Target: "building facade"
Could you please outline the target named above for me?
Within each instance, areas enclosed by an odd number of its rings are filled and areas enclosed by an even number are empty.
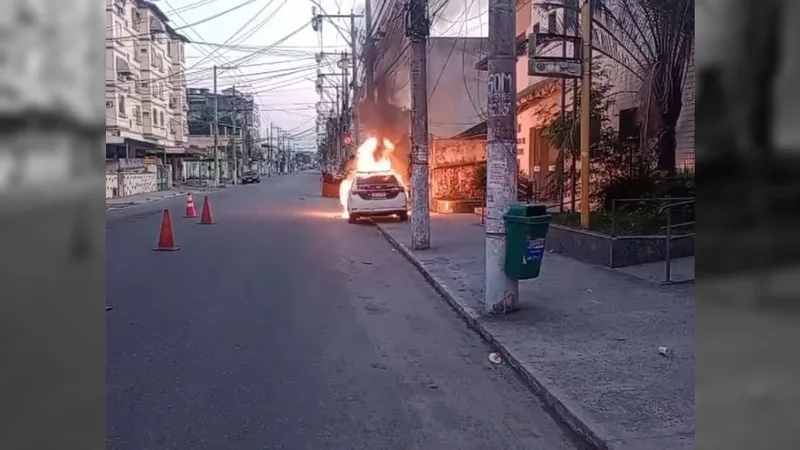
[[[476,63],[488,54],[488,39],[481,37],[430,37],[428,41],[427,64],[428,116],[428,132],[435,139],[449,138],[463,132],[485,120],[487,97],[487,72],[472,70]],[[398,63],[400,67],[392,81],[393,103],[399,107],[411,109],[410,52],[407,52],[406,59]]]
[[[551,147],[549,140],[543,133],[544,126],[560,111],[562,102],[560,79],[528,75],[527,36],[535,32],[564,34],[564,22],[580,22],[579,14],[565,9],[555,9],[547,11],[537,6],[538,0],[516,0],[516,32],[518,45],[517,80],[517,97],[518,109],[517,126],[518,160],[520,170],[531,178],[538,187],[538,194],[545,197],[553,192],[543,192],[550,185],[548,178],[556,171],[557,151]],[[688,72],[683,90],[683,106],[676,128],[677,140],[676,157],[678,167],[693,168],[695,143],[694,138],[695,93],[694,74],[694,59],[689,64]],[[626,73],[610,60],[601,56],[600,63],[608,69],[614,89],[612,93],[615,102],[609,112],[612,126],[622,132],[635,124],[637,113],[631,86]],[[565,43],[564,49],[560,43],[539,49],[538,55],[552,57],[573,57],[577,54],[571,43]],[[573,81],[566,81],[565,111],[572,111],[573,100]],[[570,18],[565,14],[574,14]]]
[[[254,96],[231,87],[220,91],[215,95],[209,88],[189,88],[185,90],[188,103],[188,130],[191,150],[213,159],[213,134],[215,101],[218,115],[218,133],[217,146],[222,164],[221,179],[230,178],[234,171],[240,176],[244,170],[251,168],[257,169],[264,157],[261,146],[259,146],[261,123],[259,106],[256,102]],[[237,159],[232,158],[235,152]]]
[[[142,0],[106,0],[106,158],[114,160],[120,159],[133,160],[154,156],[166,161],[167,155],[182,154],[188,142],[188,132],[185,66],[185,44],[189,42],[185,37],[173,30],[166,15],[153,3]]]

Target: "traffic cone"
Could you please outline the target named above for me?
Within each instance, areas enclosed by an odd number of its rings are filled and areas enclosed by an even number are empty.
[[[209,225],[214,224],[212,217],[211,207],[209,201],[208,196],[205,196],[201,215],[201,219],[199,224]]]
[[[187,196],[186,210],[185,213],[184,218],[196,218],[198,217],[193,198],[191,193],[190,192]]]
[[[180,249],[176,246],[169,211],[168,209],[164,209],[157,246],[152,250],[157,251],[175,251]]]

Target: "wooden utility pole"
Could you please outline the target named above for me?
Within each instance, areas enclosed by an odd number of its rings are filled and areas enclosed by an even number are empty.
[[[503,217],[511,203],[516,202],[517,190],[516,109],[516,67],[515,0],[489,0],[489,11],[488,100],[487,191],[487,211],[485,223],[486,269],[484,308],[487,314],[502,314],[518,309],[518,281],[505,275],[504,262],[506,239],[506,231]]]
[[[411,207],[411,220],[412,250],[430,249],[429,173],[428,158],[428,119],[427,96],[427,42],[430,26],[427,14],[428,0],[410,0],[406,18],[406,33],[411,41],[411,118],[412,128],[411,132],[412,150]]]

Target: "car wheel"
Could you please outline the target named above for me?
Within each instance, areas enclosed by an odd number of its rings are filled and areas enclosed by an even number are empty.
[[[406,212],[402,212],[398,214],[400,221],[407,221],[408,219],[408,213]]]
[[[349,215],[348,218],[348,222],[349,224],[353,224],[357,223],[358,217],[354,215]]]

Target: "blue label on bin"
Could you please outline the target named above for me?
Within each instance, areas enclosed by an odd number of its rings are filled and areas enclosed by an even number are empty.
[[[524,264],[541,262],[544,253],[545,243],[545,239],[539,238],[532,238],[528,237],[527,243],[523,262]]]

